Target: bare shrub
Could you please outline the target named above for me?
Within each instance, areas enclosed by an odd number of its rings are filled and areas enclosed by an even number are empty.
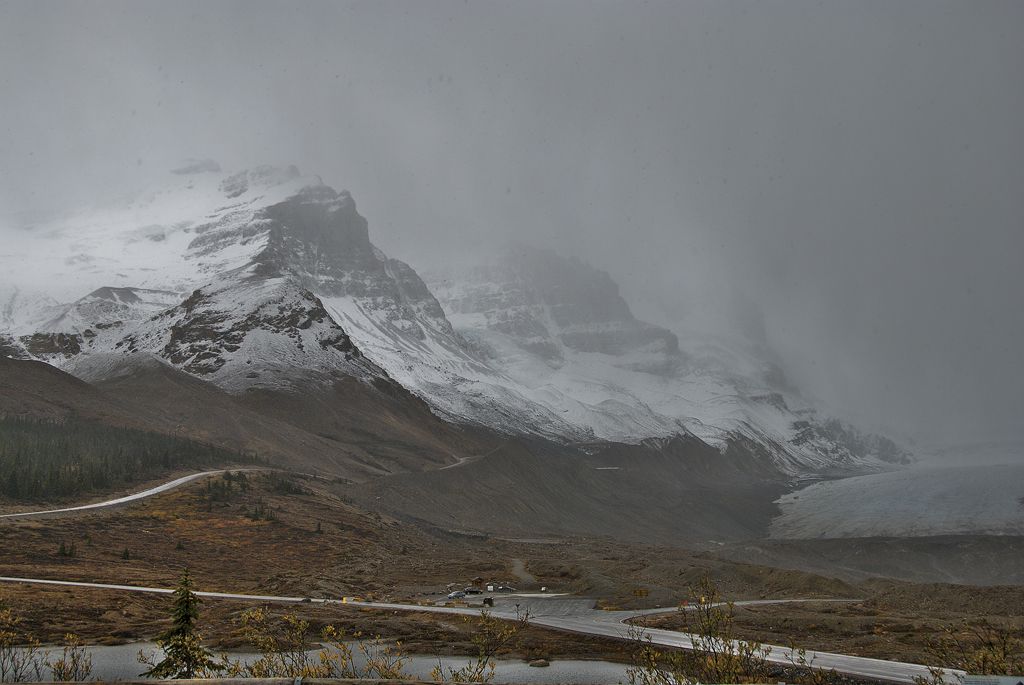
[[[679,609],[685,620],[685,632],[691,635],[692,649],[684,651],[664,651],[656,649],[646,631],[640,627],[633,627],[629,633],[635,645],[632,658],[632,666],[626,671],[631,685],[677,685],[701,682],[706,683],[736,683],[763,680],[768,676],[767,659],[771,650],[759,642],[736,639],[734,606],[732,602],[725,601],[710,577],[704,575],[697,585],[689,588],[690,602]]]
[[[53,681],[84,681],[90,678],[92,671],[92,657],[79,637],[71,632],[65,635],[63,649],[61,655],[54,661],[47,660],[46,664],[51,671]]]
[[[476,620],[471,640],[477,650],[477,655],[460,668],[444,667],[439,657],[437,665],[432,672],[433,681],[449,683],[488,683],[494,679],[495,657],[501,652],[521,645],[521,631],[529,625],[529,612],[521,612],[517,611],[516,621],[509,621],[497,618],[484,610]]]

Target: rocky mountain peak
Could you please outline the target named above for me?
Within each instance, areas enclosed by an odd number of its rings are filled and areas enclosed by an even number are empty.
[[[240,227],[242,233],[251,228],[260,228],[266,231],[267,245],[253,260],[267,273],[292,272],[310,285],[328,286],[333,292],[352,271],[377,270],[380,261],[369,237],[368,221],[356,211],[355,203],[348,193],[340,194],[325,185],[306,187],[284,201],[266,207],[256,214],[249,226]]]

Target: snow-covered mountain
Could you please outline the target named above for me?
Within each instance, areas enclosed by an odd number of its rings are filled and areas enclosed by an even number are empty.
[[[433,273],[425,283],[410,265],[388,257],[370,242],[368,225],[348,193],[335,190],[293,168],[260,167],[227,176],[205,167],[117,207],[89,211],[25,231],[16,248],[0,257],[9,281],[0,314],[0,352],[13,356],[30,355],[84,375],[106,367],[95,359],[147,354],[237,394],[257,387],[292,390],[342,377],[372,382],[391,379],[425,400],[436,414],[455,422],[482,425],[508,434],[530,434],[565,442],[638,441],[691,433],[716,446],[745,439],[786,472],[861,468],[904,457],[895,445],[861,435],[842,423],[822,421],[754,347],[685,338],[635,318],[611,277],[578,261],[520,246],[497,253],[486,263]],[[28,296],[24,283],[39,283],[39,273],[48,275],[49,291]]]
[[[609,275],[571,258],[516,244],[494,254],[486,263],[428,273],[428,284],[440,300],[457,332],[491,365],[599,438],[624,441],[688,432],[720,447],[739,435],[765,447],[784,470],[848,468],[879,461],[900,462],[906,455],[893,443],[877,436],[867,436],[835,419],[820,419],[813,407],[788,385],[778,364],[763,347],[749,342],[690,335],[682,339],[662,328],[636,320]]]
[[[32,230],[34,241],[25,241],[26,260],[39,255],[38,266],[60,274],[60,284],[79,283],[97,287],[99,292],[145,289],[187,293],[198,288],[205,305],[223,325],[199,329],[211,340],[204,350],[193,340],[194,359],[166,346],[173,333],[166,317],[146,320],[156,312],[135,309],[136,318],[121,315],[113,335],[106,332],[113,319],[105,313],[92,324],[63,314],[83,307],[50,307],[41,318],[62,324],[11,327],[18,342],[34,349],[37,357],[75,371],[82,362],[72,360],[84,353],[151,353],[193,373],[209,368],[211,354],[224,361],[226,370],[208,374],[209,379],[235,392],[267,384],[269,377],[286,386],[295,385],[281,373],[267,374],[254,367],[272,365],[281,370],[279,348],[246,358],[246,373],[234,373],[238,339],[224,344],[218,339],[238,332],[237,321],[259,317],[267,288],[306,291],[339,327],[380,371],[429,401],[437,413],[454,421],[479,423],[508,432],[526,431],[564,439],[590,439],[594,436],[559,417],[546,406],[521,394],[514,384],[477,357],[454,332],[438,302],[411,266],[382,254],[369,240],[368,227],[348,192],[329,189],[316,177],[302,177],[296,168],[262,167],[225,177],[204,172],[135,199],[120,208],[95,210]],[[307,368],[326,369],[307,344],[301,356],[283,355],[296,378],[307,378]],[[345,359],[338,361],[338,374],[351,369]]]
[[[257,387],[309,389],[310,385],[346,376],[364,379],[385,378],[386,374],[363,356],[342,328],[329,315],[318,298],[291,279],[280,277],[261,278],[253,274],[254,268],[249,267],[239,272],[231,272],[195,291],[184,301],[140,323],[127,335],[114,343],[113,348],[125,354],[144,352],[157,356],[191,374],[205,379],[231,392]]]
[[[44,312],[52,314],[50,318],[20,326],[22,334],[18,341],[31,356],[60,366],[66,360],[91,351],[105,352],[115,345],[125,333],[147,318],[181,301],[183,294],[169,291],[122,287],[102,287],[67,305],[45,306]]]

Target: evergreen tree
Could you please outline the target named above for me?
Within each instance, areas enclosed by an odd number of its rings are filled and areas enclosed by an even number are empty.
[[[157,640],[157,644],[165,655],[161,661],[154,663],[147,661],[140,653],[140,660],[152,667],[141,676],[146,677],[166,679],[185,679],[209,677],[213,673],[221,671],[225,667],[214,660],[212,655],[202,644],[202,637],[196,626],[199,616],[199,597],[193,592],[190,574],[186,567],[174,593],[174,600],[172,612],[172,627]]]
[[[173,627],[163,635],[164,640],[178,636],[192,633],[196,630],[196,626],[199,616],[199,597],[193,592],[190,571],[185,567],[177,588],[175,589],[172,615]]]

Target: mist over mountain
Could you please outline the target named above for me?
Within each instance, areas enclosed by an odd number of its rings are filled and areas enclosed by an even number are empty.
[[[1023,372],[1016,343],[1024,333],[1020,276],[1024,99],[1019,86],[1021,7],[1016,3],[856,5],[794,2],[772,7],[740,3],[478,5],[456,2],[421,5],[310,3],[300,13],[274,3],[225,2],[216,6],[101,3],[83,7],[11,2],[0,8],[3,158],[0,168],[0,260],[11,284],[0,297],[0,315],[19,331],[64,327],[88,305],[132,309],[137,304],[100,298],[65,314],[26,302],[42,292],[63,308],[100,288],[177,289],[251,261],[246,241],[265,238],[217,225],[193,249],[191,272],[173,278],[165,257],[192,243],[175,222],[199,220],[199,213],[119,214],[126,240],[97,244],[95,230],[111,228],[102,209],[133,195],[145,207],[152,189],[232,175],[272,160],[318,174],[326,187],[350,190],[388,261],[373,260],[355,225],[331,254],[351,254],[367,292],[386,293],[395,310],[377,310],[410,346],[435,343],[472,370],[499,336],[544,363],[602,349],[643,350],[648,367],[672,365],[668,330],[681,341],[678,359],[694,359],[690,337],[751,341],[769,352],[803,397],[874,431],[943,444],[1021,439]],[[579,260],[607,273],[630,310],[627,316],[602,284],[603,307],[584,324],[605,327],[601,336],[559,316],[557,296],[544,301],[556,325],[538,319],[538,304],[511,304],[510,321],[455,294],[426,298],[417,277],[478,261],[463,255],[493,253],[510,240]],[[349,292],[318,268],[319,256],[290,254],[303,260],[297,282],[339,318]],[[384,369],[396,349],[372,335]],[[430,384],[449,383],[448,370],[436,368]],[[220,250],[220,241],[244,247],[242,255]],[[351,309],[348,326],[371,326]],[[446,331],[438,305],[456,330]],[[23,321],[26,310],[47,320]]]

